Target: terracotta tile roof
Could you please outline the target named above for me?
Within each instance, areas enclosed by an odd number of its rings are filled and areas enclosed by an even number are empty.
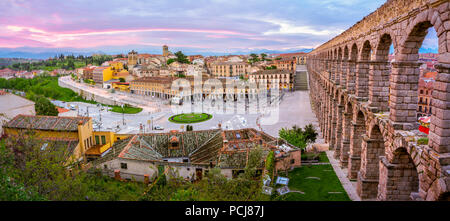
[[[69,111],[69,110],[65,108],[57,107],[58,113],[64,113]]]
[[[44,130],[57,131],[78,131],[78,125],[80,122],[83,124],[87,123],[90,119],[89,117],[68,117],[46,116],[20,115],[17,115],[17,116],[3,126],[3,127],[7,128],[30,129]]]
[[[430,72],[426,73],[422,76],[425,78],[431,78],[435,80],[437,76],[437,72]]]
[[[115,144],[113,146],[105,156],[95,161],[96,164],[112,160],[117,157],[132,160],[138,160],[156,162],[162,162],[168,158],[188,158],[191,164],[204,165],[210,165],[208,164],[218,165],[222,168],[244,168],[247,163],[250,150],[260,144],[264,147],[264,154],[267,154],[271,149],[276,148],[277,138],[272,137],[262,132],[248,127],[247,129],[223,131],[219,129],[195,131],[146,134],[135,135],[132,137]],[[179,142],[179,148],[175,149],[169,148],[171,140]],[[261,162],[263,166],[265,157],[263,157]],[[175,163],[184,163],[182,162],[172,162]],[[223,149],[226,145],[227,149]]]

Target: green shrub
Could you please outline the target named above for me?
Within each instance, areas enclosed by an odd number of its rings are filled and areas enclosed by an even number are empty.
[[[417,140],[417,144],[420,145],[428,145],[429,139],[426,137],[422,138],[420,138]]]

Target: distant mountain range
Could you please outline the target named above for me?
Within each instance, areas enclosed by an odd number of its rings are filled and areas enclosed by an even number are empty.
[[[119,54],[126,54],[134,48],[132,47],[128,47],[121,50],[120,48],[108,49],[102,50],[102,49],[94,51],[95,50],[83,49],[63,48],[59,49],[39,48],[24,47],[20,48],[0,48],[0,58],[16,58],[39,59],[47,59],[56,55],[64,54],[65,55],[70,55],[72,54],[76,56],[81,55],[85,56],[89,56],[93,54],[108,54],[112,55]],[[314,49],[288,50],[270,50],[262,49],[258,50],[240,51],[231,51],[226,53],[222,52],[206,52],[196,51],[191,49],[175,48],[169,48],[169,50],[173,52],[180,51],[187,55],[195,55],[200,54],[204,56],[220,56],[234,54],[232,55],[245,54],[249,54],[253,53],[258,54],[262,53],[271,54],[286,53],[305,52],[309,52]],[[161,54],[162,52],[160,48],[143,48],[139,49],[137,45],[134,50],[142,53]]]
[[[38,59],[47,59],[61,54],[68,55],[74,54],[76,56],[80,55],[87,56],[94,54],[107,54],[111,55],[120,54],[126,54],[132,50],[138,51],[138,53],[163,54],[160,47],[144,47],[137,45],[131,45],[133,46],[120,47],[116,46],[100,48],[96,50],[88,49],[62,48],[57,49],[47,48],[22,47],[20,48],[0,48],[0,58],[15,58]],[[190,48],[178,48],[169,48],[169,50],[173,52],[180,51],[187,55],[191,55],[216,56],[231,55],[249,54],[253,53],[258,54],[264,53],[269,54],[291,53],[302,52],[309,52],[313,50],[313,48],[309,49],[289,50],[270,50],[266,49],[250,50],[244,51],[240,50],[225,52],[215,52],[201,51]],[[438,53],[437,49],[429,48],[421,48],[418,53]]]

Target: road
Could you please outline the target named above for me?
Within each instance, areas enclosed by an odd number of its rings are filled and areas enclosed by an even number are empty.
[[[105,89],[95,88],[81,84],[75,83],[79,87],[83,88],[106,97],[122,100],[143,108],[143,111],[137,114],[122,114],[109,111],[106,107],[102,109],[96,105],[78,102],[69,102],[68,105],[73,104],[79,108],[74,115],[86,116],[88,115],[93,118],[94,126],[94,130],[110,130],[120,133],[161,132],[167,132],[170,130],[180,130],[185,129],[185,125],[173,123],[167,120],[171,116],[179,113],[202,112],[212,114],[213,118],[207,121],[198,123],[191,124],[194,130],[216,129],[220,123],[223,129],[230,129],[255,128],[277,137],[279,129],[284,128],[289,128],[295,125],[302,127],[311,123],[318,128],[317,120],[311,108],[309,96],[309,91],[302,91],[286,92],[282,97],[281,102],[277,102],[278,98],[271,101],[264,99],[259,100],[258,102],[249,104],[244,101],[232,102],[224,102],[207,100],[193,103],[185,102],[183,106],[176,105],[170,106],[167,101],[147,96],[133,95],[129,93],[120,92],[112,94]],[[162,126],[165,130],[151,130],[151,123],[155,126],[157,125]]]

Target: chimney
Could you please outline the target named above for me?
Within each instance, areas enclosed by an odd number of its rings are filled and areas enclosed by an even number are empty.
[[[144,174],[144,184],[149,184],[149,174]]]
[[[119,180],[120,182],[121,179],[120,174],[120,170],[114,170],[114,176],[115,180]]]

